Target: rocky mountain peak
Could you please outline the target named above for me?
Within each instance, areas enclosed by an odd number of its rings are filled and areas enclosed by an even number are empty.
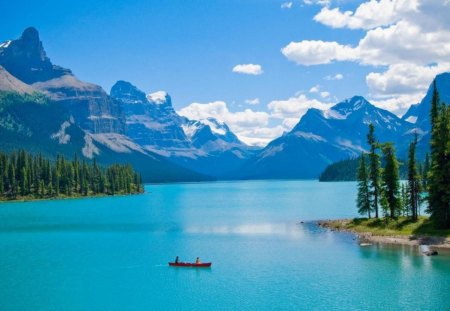
[[[129,104],[142,104],[148,102],[145,93],[140,90],[135,86],[129,82],[121,80],[115,83],[111,89],[110,96],[114,98],[122,101]]]
[[[36,28],[32,27],[27,27],[23,32],[20,38],[21,41],[28,43],[28,45],[33,46],[35,46],[42,49],[42,45],[40,41],[39,34],[39,33]]]
[[[40,40],[38,31],[34,27],[30,27],[25,29],[20,38],[15,40],[12,40],[0,45],[0,64],[9,72],[14,76],[27,84],[31,84],[36,82],[45,81],[68,74],[72,74],[70,70],[52,64],[49,58],[47,57],[41,41]]]

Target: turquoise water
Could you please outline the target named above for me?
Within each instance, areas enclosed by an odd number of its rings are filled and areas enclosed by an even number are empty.
[[[0,204],[0,310],[382,310],[450,310],[450,256],[425,257],[419,254],[415,248],[378,246],[360,247],[351,234],[331,232],[301,221],[356,216],[354,207],[355,183],[319,183],[315,181],[245,181],[189,184],[149,185],[144,195],[124,197]],[[183,260],[192,261],[199,255],[203,261],[213,261],[212,269],[171,268],[166,264],[178,255]]]

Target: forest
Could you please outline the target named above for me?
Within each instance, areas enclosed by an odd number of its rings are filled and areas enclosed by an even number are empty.
[[[368,153],[363,153],[360,158],[357,174],[358,185],[357,204],[359,213],[371,217],[379,218],[382,213],[385,218],[395,219],[400,216],[406,216],[417,222],[420,210],[420,204],[428,202],[426,212],[430,215],[430,219],[436,228],[445,229],[450,228],[450,106],[440,101],[436,86],[435,80],[432,99],[431,116],[431,130],[430,157],[427,156],[423,165],[419,165],[416,158],[417,133],[410,143],[407,164],[407,185],[400,183],[399,163],[395,154],[395,146],[389,142],[381,143],[376,139],[374,126],[370,124],[367,139],[370,149]]]
[[[40,154],[34,155],[23,150],[7,154],[0,151],[0,200],[35,199],[90,196],[143,193],[142,177],[129,165],[114,164],[107,167],[102,167],[97,164],[95,158],[91,161],[81,160],[75,155],[71,161],[60,155],[54,159],[46,158]]]

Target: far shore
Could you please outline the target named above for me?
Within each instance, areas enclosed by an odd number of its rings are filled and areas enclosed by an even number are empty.
[[[390,244],[397,245],[424,246],[428,246],[431,250],[440,249],[450,251],[450,236],[445,232],[441,235],[417,234],[413,233],[411,234],[407,234],[403,231],[396,232],[391,230],[389,232],[383,231],[380,235],[379,228],[371,228],[367,226],[360,226],[359,221],[363,222],[368,220],[350,219],[341,219],[337,220],[325,220],[317,221],[317,223],[320,227],[329,229],[332,231],[350,232],[355,234],[359,240],[361,246],[372,243]],[[358,225],[354,223],[358,221]]]

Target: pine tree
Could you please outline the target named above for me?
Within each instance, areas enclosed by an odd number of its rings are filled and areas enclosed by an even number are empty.
[[[432,101],[431,118],[432,122],[431,139],[431,165],[428,180],[428,188],[429,192],[428,201],[428,211],[430,214],[430,219],[434,222],[436,227],[441,228],[450,228],[450,138],[450,108],[439,100],[439,95],[436,88],[436,82],[433,83],[434,87]]]
[[[399,164],[396,157],[395,153],[395,149],[392,143],[385,143],[382,148],[383,158],[385,165],[382,176],[383,178],[382,183],[383,191],[383,195],[386,200],[388,210],[390,214],[390,218],[394,218],[398,215],[400,208],[399,189],[400,191],[399,172]]]
[[[420,191],[420,179],[417,170],[417,166],[415,154],[415,151],[417,143],[417,134],[416,134],[413,142],[411,142],[409,147],[408,164],[408,201],[411,212],[412,220],[417,222],[418,216],[419,197]]]
[[[366,156],[364,154],[361,154],[359,166],[357,176],[358,184],[357,205],[358,209],[358,213],[362,215],[367,213],[369,220],[371,217],[371,209],[369,189],[369,183],[367,170],[367,166],[365,160]]]
[[[381,186],[380,179],[381,172],[380,163],[380,157],[377,151],[379,146],[374,134],[374,125],[370,123],[369,128],[369,132],[367,136],[368,143],[370,147],[369,158],[369,176],[370,198],[373,212],[375,210],[375,218],[379,217],[378,207],[379,209],[379,199]]]

